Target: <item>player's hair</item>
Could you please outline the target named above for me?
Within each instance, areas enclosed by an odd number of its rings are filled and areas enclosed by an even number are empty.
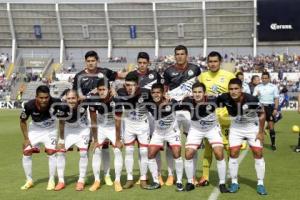
[[[78,90],[71,89],[67,89],[64,91],[66,96],[70,93],[72,92],[75,93],[76,96],[79,97],[79,95],[77,91]]]
[[[138,83],[139,78],[138,77],[138,76],[133,73],[128,73],[125,78],[125,81],[128,81]]]
[[[155,89],[160,89],[162,93],[163,91],[164,93],[164,85],[160,83],[154,83],[151,88],[151,92],[152,91]]]
[[[203,90],[204,93],[206,91],[206,87],[205,84],[202,83],[197,81],[198,82],[195,82],[192,86],[192,90],[195,88],[201,87]]]
[[[98,80],[96,85],[97,87],[97,88],[101,86],[104,86],[109,89],[110,87],[110,85],[106,79],[102,78]]]
[[[36,95],[37,97],[39,93],[45,93],[50,94],[50,90],[48,86],[44,85],[41,85],[37,87],[36,91]]]
[[[92,50],[90,51],[88,51],[85,55],[85,59],[86,61],[88,57],[92,57],[96,58],[97,62],[99,59],[97,52],[96,52]]]
[[[213,51],[209,53],[207,57],[207,62],[209,59],[209,57],[218,57],[219,61],[222,61],[223,59],[220,53],[216,51]]]
[[[255,78],[260,77],[257,75],[253,75],[251,78],[251,82],[253,82]]]
[[[144,59],[146,59],[149,63],[150,58],[148,53],[144,52],[139,52],[137,58],[137,60],[141,58]]]
[[[242,81],[238,78],[234,78],[230,80],[228,86],[233,84],[237,84],[238,85],[242,88]]]
[[[269,79],[270,77],[270,76],[269,72],[262,72],[262,76],[266,75],[266,77],[267,75]]]
[[[176,55],[176,51],[183,50],[185,51],[186,55],[188,55],[188,51],[186,46],[182,45],[177,45],[179,46],[176,46],[174,50],[174,54]]]
[[[239,78],[237,77],[241,75],[244,76],[243,72],[240,71],[236,73],[236,78]]]

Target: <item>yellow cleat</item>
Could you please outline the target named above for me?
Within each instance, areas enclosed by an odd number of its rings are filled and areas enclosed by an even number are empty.
[[[162,187],[164,184],[164,182],[161,175],[157,178],[159,179],[159,183]]]
[[[95,181],[93,185],[89,188],[89,191],[93,192],[99,189],[100,187],[100,182],[99,181]]]
[[[55,189],[55,181],[53,180],[49,180],[48,183],[46,190],[50,191]]]
[[[110,176],[105,176],[104,181],[105,179],[105,184],[109,186],[112,186],[113,184],[113,183]]]
[[[114,183],[114,188],[116,192],[121,192],[123,189],[120,182],[116,181]]]
[[[135,182],[137,183],[135,183],[136,185],[140,185],[140,179],[137,179],[139,180]]]
[[[19,189],[23,190],[27,190],[33,187],[34,183],[33,185],[33,181],[26,181],[26,183]]]
[[[172,186],[174,183],[174,176],[168,176],[168,177],[165,183],[167,187],[168,186]]]
[[[241,150],[245,150],[247,147],[247,142],[245,141],[244,140],[241,146]]]

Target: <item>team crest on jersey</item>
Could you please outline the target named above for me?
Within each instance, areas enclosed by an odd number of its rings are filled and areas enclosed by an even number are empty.
[[[169,105],[168,104],[165,108],[165,109],[167,112],[171,111],[171,106]]]
[[[149,76],[149,79],[154,79],[154,75],[153,74],[149,74],[148,78]]]
[[[79,111],[80,113],[84,113],[85,112],[85,108],[81,107]]]
[[[138,103],[143,103],[144,102],[144,98],[142,97],[141,96],[138,100]]]
[[[242,106],[243,111],[244,110],[245,110],[249,109],[249,106],[245,104]]]
[[[98,75],[98,78],[102,79],[100,78],[104,78],[104,74],[102,73],[98,73],[97,77]]]
[[[115,102],[113,101],[111,101],[110,104],[111,107],[115,107]]]
[[[221,83],[224,83],[225,82],[225,78],[223,77],[221,77],[220,80]]]
[[[208,112],[212,110],[212,106],[211,105],[207,105],[206,108],[207,113]]]
[[[195,73],[191,70],[189,70],[188,73],[189,76],[193,76],[194,74]]]
[[[54,113],[54,108],[52,106],[49,110],[49,111],[51,114]]]

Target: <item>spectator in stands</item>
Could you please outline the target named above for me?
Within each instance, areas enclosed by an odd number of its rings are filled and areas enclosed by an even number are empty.
[[[243,72],[237,72],[236,74],[236,78],[240,79],[242,82],[242,84],[243,92],[246,93],[250,94],[251,93],[250,88],[248,84],[248,82],[247,84],[244,80],[244,76]]]
[[[251,78],[251,82],[249,84],[251,94],[253,94],[254,89],[260,82],[260,77],[257,75],[253,75]]]

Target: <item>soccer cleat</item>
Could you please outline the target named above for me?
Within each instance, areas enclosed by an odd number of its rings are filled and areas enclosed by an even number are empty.
[[[147,181],[145,180],[140,180],[140,186],[142,189],[146,189],[147,185]]]
[[[182,183],[176,183],[176,190],[180,192],[185,190],[184,189],[184,188]]]
[[[104,180],[106,185],[111,186],[113,185],[113,183],[110,176],[105,176]]]
[[[230,186],[229,191],[231,193],[236,193],[239,189],[240,188],[239,185],[240,184],[234,183],[233,182]]]
[[[198,185],[200,183],[195,179],[197,178],[193,178],[193,183],[194,185]]]
[[[55,189],[55,181],[53,180],[49,180],[48,183],[46,190],[50,191]]]
[[[114,183],[114,188],[116,192],[121,192],[123,189],[120,182],[116,181]]]
[[[163,180],[161,175],[158,177],[159,183],[161,186],[165,184]]]
[[[161,185],[158,183],[154,182],[150,185],[146,186],[145,190],[146,189],[149,190],[153,190],[161,188]]]
[[[142,180],[138,179],[138,182],[137,180],[135,184],[137,185],[140,185],[140,181]]]
[[[220,184],[219,187],[220,192],[223,193],[228,193],[229,191],[226,186],[225,184]]]
[[[265,189],[264,185],[257,185],[257,193],[260,195],[267,195],[267,193]]]
[[[100,187],[100,181],[95,181],[91,187],[90,186],[89,191],[93,192],[99,189]]]
[[[186,191],[190,191],[195,189],[195,185],[191,183],[187,183],[185,187],[185,188]]]
[[[65,183],[61,182],[60,182],[55,186],[54,190],[57,191],[59,191],[65,188]]]
[[[84,183],[82,182],[77,182],[76,186],[75,190],[76,188],[76,191],[83,191],[84,189]]]
[[[123,189],[128,189],[133,187],[134,185],[134,181],[132,180],[127,180],[125,184],[124,186],[123,184]]]
[[[23,190],[27,190],[33,187],[34,186],[33,181],[29,180],[31,181],[26,181],[26,183],[19,189]]]
[[[167,187],[168,186],[172,186],[174,183],[174,176],[168,176],[168,177],[165,183]]]
[[[278,150],[277,149],[275,145],[271,145],[271,149],[274,151]]]
[[[202,176],[199,181],[198,184],[198,186],[208,186],[209,185],[209,181],[204,177]]]

